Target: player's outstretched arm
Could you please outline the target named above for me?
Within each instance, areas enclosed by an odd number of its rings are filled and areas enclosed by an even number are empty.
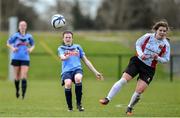
[[[85,55],[84,55],[82,59],[86,65],[95,75],[98,80],[103,80],[104,79],[101,73],[98,72],[92,64],[87,58]]]

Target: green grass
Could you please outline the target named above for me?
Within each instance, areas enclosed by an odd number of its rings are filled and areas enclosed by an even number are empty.
[[[123,88],[122,92],[118,94],[108,106],[101,106],[98,102],[98,100],[106,95],[113,84],[118,78],[118,57],[108,57],[108,55],[104,57],[95,57],[90,54],[129,54],[134,54],[134,41],[145,32],[123,32],[75,32],[74,38],[74,42],[80,44],[83,48],[87,56],[97,69],[102,72],[105,78],[105,81],[96,81],[92,72],[90,72],[84,65],[83,96],[83,104],[86,111],[80,114],[77,110],[71,113],[67,112],[63,88],[60,85],[61,62],[57,59],[57,47],[62,43],[61,33],[52,33],[48,32],[44,33],[32,33],[35,39],[36,47],[31,56],[31,63],[28,80],[28,88],[27,95],[25,100],[17,99],[15,97],[15,91],[13,83],[7,80],[8,74],[8,50],[6,46],[6,41],[9,35],[5,32],[0,33],[1,38],[0,43],[0,117],[23,116],[38,117],[42,116],[47,117],[53,116],[78,117],[114,117],[125,116],[124,113],[127,105],[135,87],[135,79],[130,82],[127,87]],[[135,116],[147,116],[152,117],[154,116],[161,117],[168,116],[166,117],[175,116],[180,117],[180,97],[179,93],[180,87],[180,82],[177,77],[172,84],[169,81],[169,76],[167,72],[168,65],[159,65],[155,76],[153,82],[142,97],[142,101],[135,108]],[[127,65],[130,57],[123,57],[121,65],[123,70]],[[178,37],[180,33],[175,32],[176,36],[174,37]],[[75,97],[73,93],[73,100]]]
[[[112,102],[107,106],[103,106],[98,103],[99,99],[105,96],[108,92],[115,80],[111,80],[99,81],[95,80],[95,78],[86,78],[85,76],[83,84],[83,105],[85,108],[85,112],[78,112],[77,109],[74,109],[74,112],[68,112],[66,106],[64,94],[63,87],[61,87],[58,78],[53,78],[50,80],[32,80],[29,78],[26,98],[24,100],[15,98],[15,91],[13,83],[9,81],[0,81],[0,88],[1,92],[0,97],[1,104],[0,109],[0,117],[18,117],[22,116],[31,117],[51,117],[55,116],[74,117],[113,117],[126,116],[125,111],[130,98],[134,90],[135,86],[135,80],[133,80],[123,88],[121,92],[115,96]],[[156,81],[155,79],[147,90],[143,95],[141,101],[136,105],[134,113],[135,117],[170,117],[174,116],[175,117],[180,117],[180,95],[178,94],[180,89],[180,83],[179,81],[171,83],[167,80],[161,81]],[[75,97],[73,91],[73,102],[75,108]]]
[[[8,69],[8,65],[7,67],[8,63],[8,51],[6,45],[6,41],[8,37],[7,33],[0,33],[1,38],[0,41],[0,79],[6,79],[7,77]]]

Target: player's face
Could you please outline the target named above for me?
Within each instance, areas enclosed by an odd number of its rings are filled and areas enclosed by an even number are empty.
[[[167,30],[167,28],[165,27],[160,26],[156,32],[156,39],[161,39],[166,38]]]
[[[27,23],[25,21],[21,21],[19,24],[19,29],[21,33],[25,33],[27,28]]]
[[[71,45],[73,40],[72,35],[73,34],[67,33],[65,34],[64,35],[63,40],[66,46],[67,45]]]

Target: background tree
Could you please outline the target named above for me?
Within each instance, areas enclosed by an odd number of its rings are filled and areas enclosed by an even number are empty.
[[[90,29],[94,28],[94,22],[93,21],[88,15],[86,16],[82,14],[81,9],[79,3],[79,1],[77,0],[76,1],[73,7],[72,8],[73,23],[73,28],[76,29]]]
[[[180,3],[178,0],[151,0],[153,1],[145,0],[114,0],[108,1],[110,0],[104,0],[101,7],[99,8],[96,19],[96,27],[100,29],[145,29],[149,29],[153,22],[154,21],[158,19],[167,19],[170,25],[171,25],[176,28],[178,28],[179,21],[180,17],[179,18],[180,15],[178,15],[180,11],[178,10],[180,9],[178,6]]]
[[[72,29],[72,26],[73,22],[72,24],[73,20],[72,21],[73,17],[71,13],[72,11],[73,3],[69,1],[64,1],[56,0],[56,6],[55,7],[51,7],[53,8],[51,9],[57,13],[61,14],[65,17],[66,21],[66,26],[64,26],[68,29]]]
[[[23,5],[23,4],[18,1],[20,0],[1,0],[1,1],[2,6],[1,11],[2,9],[1,14],[2,23],[1,21],[2,26],[2,30],[7,30],[8,28],[8,21],[9,17],[13,16],[17,16],[18,18],[18,20],[26,20],[28,23],[28,29],[35,29],[36,26],[35,25],[38,20],[39,20],[38,17],[37,13],[36,13],[32,7]]]
[[[0,0],[1,10],[1,30],[8,30],[8,18],[11,16],[17,16],[19,20],[27,20],[30,30],[48,30],[53,27],[51,27],[50,22],[51,16],[55,14],[55,13],[59,13],[65,16],[67,23],[65,28],[70,29],[75,29],[79,30],[84,29],[112,29],[116,30],[123,29],[149,29],[154,22],[160,19],[167,19],[170,25],[174,28],[180,28],[180,0],[102,0],[102,4],[99,8],[95,20],[91,19],[90,10],[88,14],[88,7],[79,0],[69,1],[71,0],[56,0],[55,6],[46,5],[45,13],[37,14],[35,10],[37,4],[43,4],[45,1],[37,0],[29,0],[23,2],[19,0]]]
[[[180,9],[179,4],[180,6],[180,1],[178,0],[153,0],[153,4],[154,3],[152,7],[152,9],[154,13],[154,20],[161,19],[167,19],[168,23],[169,21],[170,26],[172,26],[174,28],[179,28],[180,26],[179,22],[180,20]]]

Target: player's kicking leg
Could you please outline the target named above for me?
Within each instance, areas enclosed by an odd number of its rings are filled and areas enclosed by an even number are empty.
[[[109,92],[107,97],[99,100],[99,102],[103,105],[107,105],[109,102],[113,97],[114,96],[120,91],[123,85],[127,83],[127,80],[125,78],[121,78],[120,80],[115,83]]]

